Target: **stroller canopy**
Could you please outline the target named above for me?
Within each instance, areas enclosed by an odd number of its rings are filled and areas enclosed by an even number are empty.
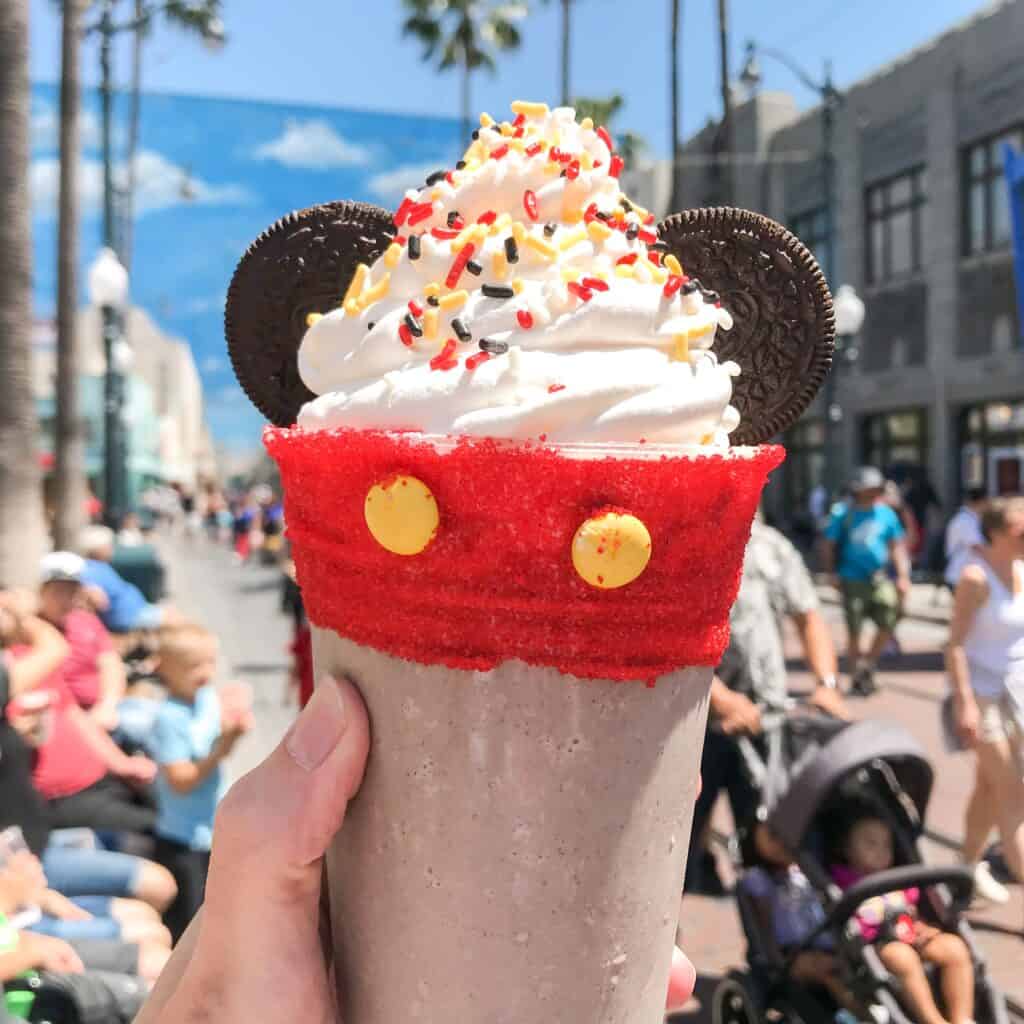
[[[933,772],[924,752],[914,737],[900,725],[894,722],[869,720],[856,723],[841,731],[821,748],[796,776],[770,813],[767,822],[772,832],[792,851],[799,848],[818,813],[841,782],[859,769],[880,761],[886,764],[923,820],[932,786]]]

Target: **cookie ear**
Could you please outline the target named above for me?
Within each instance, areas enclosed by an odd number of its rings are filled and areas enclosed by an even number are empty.
[[[811,252],[793,235],[771,219],[749,211],[729,208],[702,208],[669,216],[658,226],[660,237],[679,260],[684,272],[718,294],[735,321],[731,330],[718,333],[714,348],[720,360],[734,360],[743,372],[734,382],[733,403],[741,415],[740,425],[730,436],[734,444],[758,444],[769,440],[793,424],[810,404],[832,365],[835,329],[832,299],[826,280]]]
[[[326,313],[340,306],[358,263],[372,263],[392,241],[395,231],[391,214],[380,207],[354,202],[331,202],[287,215],[262,233],[250,246],[237,267],[228,292],[225,314],[225,330],[230,357],[239,383],[255,406],[277,426],[292,426],[302,405],[314,397],[298,375],[297,356],[310,313]]]

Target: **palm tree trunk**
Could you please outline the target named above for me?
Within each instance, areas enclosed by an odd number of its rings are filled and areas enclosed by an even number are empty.
[[[38,426],[32,384],[32,297],[30,211],[28,196],[28,173],[30,158],[30,104],[28,58],[29,36],[29,0],[5,0],[0,5],[0,586],[35,585],[38,574],[38,560],[44,547],[44,527],[36,447]]]
[[[683,195],[680,141],[681,97],[679,67],[679,41],[681,8],[681,0],[671,0],[670,59],[670,151],[672,164],[669,212],[679,212],[683,206]]]
[[[468,146],[472,130],[471,123],[472,118],[470,69],[468,65],[468,60],[464,58],[461,68],[461,120],[464,143]]]
[[[722,119],[720,131],[719,172],[721,185],[720,194],[721,202],[725,205],[730,205],[734,202],[733,171],[735,156],[733,149],[733,135],[731,94],[729,70],[729,53],[728,38],[729,32],[728,9],[728,0],[718,0],[720,67],[722,106]]]
[[[135,0],[135,29],[133,33],[133,45],[128,140],[126,162],[127,180],[121,213],[121,243],[119,255],[122,263],[130,273],[132,260],[134,217],[134,197],[136,185],[136,157],[139,139],[141,111],[141,76],[144,33],[143,21],[145,12],[144,0]]]
[[[64,0],[62,19],[62,55],[60,101],[60,170],[57,269],[57,341],[54,494],[54,544],[60,550],[74,547],[85,521],[86,484],[83,471],[85,450],[83,427],[79,406],[80,353],[77,326],[78,290],[77,275],[79,224],[78,189],[80,85],[79,62],[83,0]]]
[[[561,0],[562,6],[561,60],[561,104],[568,107],[571,103],[570,74],[571,30],[571,0]]]

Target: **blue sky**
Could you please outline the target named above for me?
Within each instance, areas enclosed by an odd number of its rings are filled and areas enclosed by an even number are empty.
[[[437,74],[421,62],[419,46],[400,37],[401,7],[399,0],[226,0],[224,18],[229,43],[216,55],[174,30],[159,26],[145,46],[144,88],[164,95],[148,96],[143,109],[144,180],[132,295],[163,327],[192,341],[208,394],[211,424],[219,440],[236,447],[258,438],[259,416],[237,395],[223,354],[220,309],[231,268],[250,239],[285,211],[326,199],[352,197],[389,203],[408,181],[409,170],[452,160],[457,144],[458,77]],[[732,68],[738,71],[746,38],[785,50],[814,73],[831,57],[839,86],[849,84],[984,6],[973,0],[912,0],[887,6],[882,20],[877,4],[864,0],[770,3],[759,0],[731,0]],[[628,102],[615,128],[640,132],[658,155],[668,152],[668,0],[576,0],[571,81],[575,95],[623,94]],[[55,82],[59,72],[59,24],[52,0],[31,0],[31,71],[35,82],[33,176],[35,186],[37,305],[44,316],[52,310],[54,140]],[[558,4],[533,3],[535,10],[523,24],[523,50],[502,59],[499,73],[474,76],[474,108],[501,111],[514,98],[557,99],[559,31]],[[716,0],[683,0],[682,60],[683,132],[689,135],[719,111]],[[83,261],[90,259],[98,240],[95,97],[87,95],[83,181],[88,200],[82,240]],[[766,61],[764,87],[791,90],[805,106],[814,100],[786,70]],[[98,61],[94,40],[82,52],[85,80],[96,82]],[[114,53],[118,77],[127,80],[129,55],[125,44]],[[196,197],[187,205],[180,200],[180,185],[188,177]],[[368,112],[399,112],[401,116],[381,117]],[[274,103],[237,103],[225,97]],[[188,97],[221,97],[211,102]]]

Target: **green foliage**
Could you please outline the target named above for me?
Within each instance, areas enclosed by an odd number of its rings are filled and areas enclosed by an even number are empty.
[[[603,125],[611,131],[614,118],[621,110],[626,103],[619,93],[606,98],[578,97],[573,101],[578,120],[589,116],[596,125]],[[647,146],[644,139],[638,133],[627,131],[616,134],[617,151],[622,158],[626,169],[632,169]]]
[[[402,0],[408,14],[402,25],[403,34],[417,39],[423,45],[423,60],[435,62],[440,71],[458,66],[470,71],[480,68],[495,69],[495,53],[516,49],[521,45],[521,34],[515,23],[528,12],[524,3],[506,3],[490,4],[476,0]]]

